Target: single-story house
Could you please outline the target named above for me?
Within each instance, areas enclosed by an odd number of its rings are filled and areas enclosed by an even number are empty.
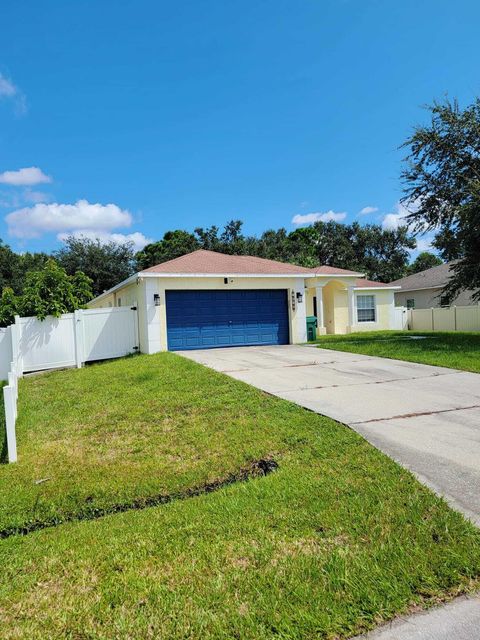
[[[146,354],[160,351],[249,345],[302,343],[307,341],[306,317],[313,316],[317,317],[317,335],[394,328],[395,315],[394,300],[395,286],[367,280],[360,273],[328,266],[308,268],[257,257],[228,255],[206,250],[199,250],[139,272],[92,300],[88,307],[137,306],[138,312],[140,350]]]
[[[390,283],[400,288],[395,293],[395,302],[396,306],[403,306],[409,309],[425,309],[437,307],[447,306],[449,301],[441,294],[452,274],[451,271],[452,263],[445,263],[405,277]],[[452,305],[461,306],[468,306],[477,304],[472,298],[473,291],[464,291],[459,294],[456,299],[451,302]]]

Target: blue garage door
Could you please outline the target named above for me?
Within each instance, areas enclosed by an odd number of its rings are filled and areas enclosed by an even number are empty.
[[[284,344],[289,343],[289,331],[287,297],[287,290],[259,290],[202,291],[166,291],[167,334],[169,351],[234,346]]]

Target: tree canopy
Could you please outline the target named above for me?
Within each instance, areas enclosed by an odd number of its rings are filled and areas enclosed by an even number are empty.
[[[30,271],[26,274],[24,287],[22,295],[16,295],[11,287],[4,287],[0,300],[0,326],[6,326],[14,322],[14,315],[35,316],[42,320],[51,315],[57,318],[64,313],[68,313],[84,307],[92,297],[91,279],[79,270],[73,275],[68,275],[65,270],[52,259],[48,259],[41,270]]]
[[[474,298],[480,299],[480,101],[478,97],[471,105],[462,110],[457,101],[436,102],[428,108],[431,120],[427,125],[418,126],[404,144],[409,151],[405,159],[406,165],[402,175],[404,183],[404,203],[410,211],[407,221],[418,231],[436,231],[434,245],[444,260],[456,259],[452,267],[453,275],[443,294],[452,299],[460,292],[468,289],[474,291]]]
[[[437,255],[427,251],[424,251],[419,254],[413,262],[409,265],[407,270],[408,274],[414,274],[429,269],[433,267],[438,266],[444,262],[437,256]]]
[[[135,255],[132,242],[119,243],[111,241],[103,244],[100,239],[93,240],[89,238],[69,236],[64,242],[64,246],[53,254],[59,265],[64,268],[67,274],[73,275],[80,270],[91,279],[93,295],[97,296],[132,275],[135,270]]]

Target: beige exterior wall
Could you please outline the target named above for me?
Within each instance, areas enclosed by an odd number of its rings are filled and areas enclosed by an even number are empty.
[[[357,319],[356,310],[354,320],[355,324],[351,327],[351,332],[366,331],[387,330],[394,327],[394,290],[373,289],[373,288],[369,290],[355,292],[355,298],[359,295],[374,295],[376,307],[376,322],[364,322],[358,323]]]
[[[349,311],[348,288],[355,284],[355,278],[349,279],[327,281],[323,288],[324,326],[327,334],[343,334],[360,331],[388,330],[394,327],[394,290],[379,289],[354,290],[353,324],[350,326]],[[376,322],[357,322],[357,295],[373,295],[375,299],[376,313]],[[307,291],[307,315],[313,315],[313,299],[316,294],[316,288],[310,287]]]
[[[123,306],[133,306],[137,301],[138,296],[136,283],[125,285],[125,286],[99,300],[93,301],[87,305],[90,308],[99,308]]]
[[[414,291],[399,291],[395,293],[395,306],[407,306],[407,299],[414,299],[415,303],[415,309],[427,309],[440,307],[441,288],[433,288],[429,289],[421,289]],[[476,304],[472,299],[472,291],[463,291],[452,303],[452,305],[459,306],[468,306]]]

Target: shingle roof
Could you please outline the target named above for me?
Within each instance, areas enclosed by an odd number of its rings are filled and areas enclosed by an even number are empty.
[[[420,272],[415,274],[410,275],[395,281],[389,284],[401,286],[402,290],[410,291],[413,290],[431,288],[443,288],[447,283],[451,275],[450,271],[452,263],[445,263]]]
[[[382,288],[389,287],[394,287],[393,283],[389,284],[384,283],[376,281],[372,281],[367,279],[361,278],[357,278],[356,281],[356,287],[367,288],[373,288],[378,287]]]
[[[322,265],[314,268],[314,272],[318,274],[327,275],[333,274],[344,275],[360,275],[360,272],[343,269],[326,265]]]
[[[199,250],[146,269],[140,273],[177,274],[251,274],[282,275],[307,274],[312,275],[316,273],[326,275],[359,275],[358,272],[350,271],[329,266],[322,266],[314,268],[307,268],[300,266],[252,256],[229,255],[207,250]]]

